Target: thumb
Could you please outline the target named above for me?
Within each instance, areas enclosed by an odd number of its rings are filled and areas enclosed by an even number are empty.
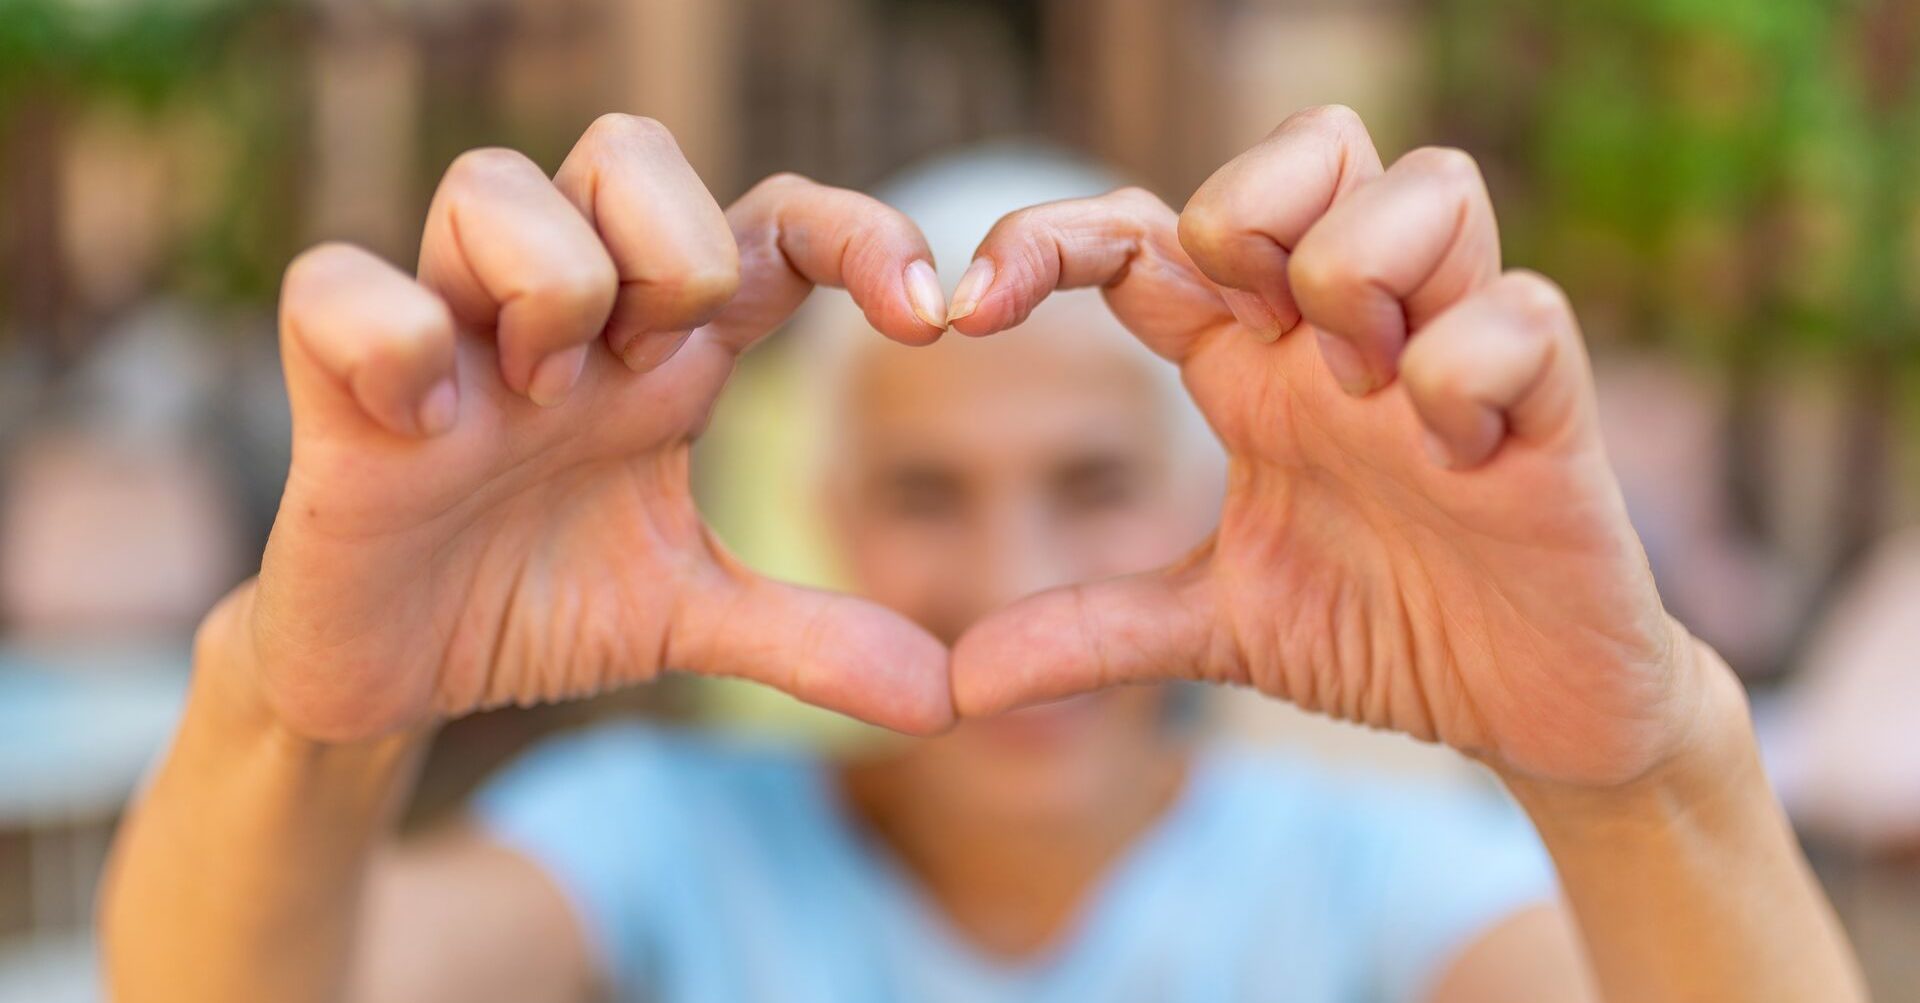
[[[953,705],[960,716],[983,716],[1117,684],[1208,679],[1214,622],[1211,584],[1204,573],[1203,554],[1166,569],[1042,592],[998,611],[976,623],[956,644],[952,657]]]
[[[668,665],[701,674],[742,678],[773,686],[803,701],[902,732],[925,735],[944,731],[953,721],[947,648],[930,633],[887,607],[855,597],[778,582],[759,575],[723,554],[724,573],[717,581],[686,596],[678,613]]]

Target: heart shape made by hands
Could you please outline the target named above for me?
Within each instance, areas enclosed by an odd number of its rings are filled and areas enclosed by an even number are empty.
[[[961,334],[986,337],[1016,325],[1052,290],[1095,285],[1127,328],[1175,365],[1230,455],[1230,483],[1216,535],[1187,559],[1161,571],[1045,592],[983,619],[949,649],[899,614],[857,598],[773,583],[730,557],[704,525],[692,501],[688,453],[740,352],[780,324],[817,284],[845,287],[880,334],[913,345],[937,339],[949,314],[917,228],[868,197],[784,175],[767,180],[722,213],[657,123],[613,115],[596,123],[552,180],[519,155],[487,150],[455,162],[431,207],[417,279],[349,247],[323,246],[296,261],[283,290],[282,345],[295,415],[295,460],[260,580],[241,595],[266,699],[300,730],[335,739],[385,734],[491,706],[580,697],[675,669],[758,679],[812,702],[912,733],[1112,683],[1191,678],[1249,685],[1307,708],[1447,743],[1531,775],[1596,783],[1637,774],[1679,740],[1677,666],[1688,640],[1662,609],[1600,444],[1586,357],[1566,298],[1539,276],[1503,272],[1492,205],[1473,161],[1454,151],[1416,151],[1386,171],[1358,119],[1336,108],[1301,114],[1213,176],[1180,215],[1139,189],[1031,208],[1003,218],[982,244],[950,311]]]

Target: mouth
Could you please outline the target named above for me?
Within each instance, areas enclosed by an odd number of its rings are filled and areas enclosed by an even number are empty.
[[[998,742],[1035,750],[1055,747],[1079,740],[1098,720],[1104,703],[1112,697],[1108,692],[1092,692],[1024,707],[976,721],[976,726]]]

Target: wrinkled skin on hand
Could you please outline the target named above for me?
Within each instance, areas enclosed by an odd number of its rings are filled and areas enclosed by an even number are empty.
[[[1230,452],[1230,482],[1216,535],[1186,560],[1160,572],[1046,592],[985,619],[957,644],[953,671],[957,708],[974,715],[1107,684],[1180,678],[1248,685],[1311,710],[1448,744],[1520,776],[1583,785],[1623,784],[1657,767],[1685,743],[1703,684],[1690,637],[1664,612],[1599,439],[1589,365],[1568,300],[1546,279],[1503,269],[1494,212],[1476,165],[1458,150],[1416,150],[1385,172],[1360,122],[1343,108],[1301,113],[1208,181],[1180,215],[1139,190],[1033,208],[1004,218],[978,249],[973,280],[955,292],[956,330],[982,336],[1013,326],[1053,289],[1098,285],[1117,316],[1156,352],[1180,365],[1186,386]]]
[[[675,670],[745,676],[783,687],[803,698],[906,731],[940,730],[951,720],[946,647],[905,619],[870,602],[769,582],[729,556],[702,523],[689,490],[689,449],[742,350],[783,321],[816,283],[847,287],[881,333],[916,345],[937,338],[945,310],[922,236],[907,219],[868,198],[785,175],[767,180],[722,214],[657,122],[609,115],[591,128],[552,181],[521,155],[493,149],[465,155],[449,170],[429,212],[417,280],[352,247],[323,245],[294,262],[282,293],[282,346],[296,429],[292,471],[251,604],[249,630],[266,702],[298,732],[335,741],[380,736],[493,706],[580,697]]]

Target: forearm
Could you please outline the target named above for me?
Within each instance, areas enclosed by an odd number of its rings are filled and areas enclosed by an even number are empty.
[[[112,996],[119,1003],[223,1003],[269,999],[291,1003],[336,1000],[345,982],[360,893],[370,858],[411,783],[422,740],[409,736],[353,746],[323,746],[281,728],[253,692],[247,629],[252,589],[247,585],[210,614],[196,641],[194,679],[188,706],[173,746],[118,836],[101,900],[102,953]]]
[[[1699,736],[1668,767],[1621,790],[1571,790],[1508,777],[1508,786],[1534,821],[1553,857],[1605,1000],[1623,1003],[1711,1000],[1720,1003],[1841,1003],[1866,1000],[1864,985],[1840,924],[1813,876],[1763,772],[1739,685],[1709,648],[1695,644],[1702,686]]]

